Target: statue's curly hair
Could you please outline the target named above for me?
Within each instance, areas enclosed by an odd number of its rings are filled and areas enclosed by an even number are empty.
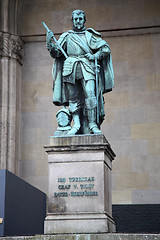
[[[79,14],[77,15],[82,14],[83,14],[85,23],[86,21],[86,15],[84,11],[82,10],[74,10],[72,13],[72,19],[71,19],[73,23],[73,18],[74,14]]]

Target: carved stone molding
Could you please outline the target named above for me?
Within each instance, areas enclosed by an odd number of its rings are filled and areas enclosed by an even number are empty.
[[[23,41],[17,36],[13,35],[11,35],[10,42],[10,49],[11,57],[16,59],[22,64],[23,57],[24,47]]]
[[[0,33],[0,56],[2,56],[3,46],[3,35],[1,31]]]
[[[23,60],[24,44],[22,40],[21,40],[19,36],[10,34],[8,33],[2,33],[1,31],[0,36],[0,56],[4,57],[8,57],[14,59],[16,59],[20,64],[24,63],[22,62]]]

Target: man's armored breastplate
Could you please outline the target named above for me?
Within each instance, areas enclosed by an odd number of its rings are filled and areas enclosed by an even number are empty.
[[[70,82],[74,83],[75,82],[75,78],[78,79],[80,79],[84,77],[84,79],[88,80],[88,78],[90,79],[94,79],[94,70],[92,64],[85,56],[85,54],[88,52],[84,50],[82,44],[84,41],[84,45],[86,45],[86,39],[84,34],[82,34],[78,36],[75,34],[76,35],[71,34],[73,35],[68,35],[67,42],[67,54],[69,57],[64,61],[63,72],[62,74],[64,78],[65,77],[64,81],[66,82]],[[80,40],[81,37],[83,41]],[[72,76],[68,76],[71,75],[72,73]]]
[[[70,39],[70,36],[68,36],[67,43],[67,55],[70,56],[78,56],[85,55],[86,53],[78,44]],[[82,37],[85,41],[85,38],[84,33]]]

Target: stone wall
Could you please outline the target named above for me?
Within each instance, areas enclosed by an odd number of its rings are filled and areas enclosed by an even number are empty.
[[[108,38],[112,49],[116,85],[114,89],[110,94],[106,95],[106,122],[104,123],[102,128],[105,135],[111,143],[113,148],[117,155],[117,157],[113,164],[113,199],[115,203],[160,203],[160,193],[159,176],[160,166],[159,164],[160,150],[159,146],[160,142],[160,113],[159,109],[160,105],[160,80],[159,75],[160,53],[159,49],[160,45],[160,34],[143,34],[138,35],[126,36]]]
[[[48,169],[47,157],[42,146],[49,144],[49,136],[53,134],[56,128],[56,121],[55,114],[59,109],[52,104],[52,79],[51,72],[53,60],[50,57],[45,46],[45,30],[40,22],[44,21],[56,34],[57,39],[61,33],[71,28],[71,24],[70,19],[72,11],[76,9],[82,9],[86,12],[87,18],[86,27],[92,27],[101,32],[103,37],[111,47],[115,77],[115,87],[112,92],[105,95],[105,102],[106,118],[102,125],[102,131],[110,143],[117,156],[113,164],[113,203],[117,204],[121,203],[160,203],[160,166],[159,162],[160,154],[160,113],[159,109],[160,105],[160,72],[159,68],[160,62],[160,0],[137,0],[133,1],[123,0],[98,0],[79,1],[75,0],[23,0],[23,7],[20,13],[19,33],[25,43],[25,52],[22,70],[21,93],[21,129],[20,133],[21,143],[21,155],[19,159],[19,174],[22,178],[44,191],[47,193]]]

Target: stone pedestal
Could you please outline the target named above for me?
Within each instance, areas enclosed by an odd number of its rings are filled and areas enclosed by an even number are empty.
[[[45,149],[48,154],[49,170],[49,185],[48,208],[48,212],[45,221],[45,234],[57,233],[100,233],[115,232],[115,224],[112,217],[111,186],[111,176],[112,162],[115,156],[115,155],[104,135],[76,135],[78,136],[64,137],[50,137],[50,145],[45,147]]]

